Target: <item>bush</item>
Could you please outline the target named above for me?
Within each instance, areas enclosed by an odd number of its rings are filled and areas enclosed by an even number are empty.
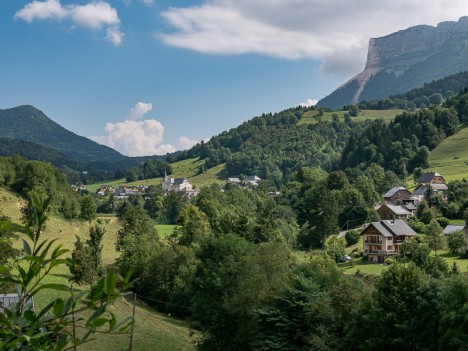
[[[348,230],[345,235],[345,239],[348,247],[358,243],[360,238],[360,234],[358,231],[354,230]]]
[[[440,217],[436,219],[436,220],[442,228],[444,228],[450,223],[449,219],[448,219],[445,217]]]
[[[409,223],[411,228],[415,231],[420,234],[425,234],[426,232],[426,226],[423,222],[415,221],[410,223]]]
[[[384,263],[386,264],[384,265],[391,265],[396,263],[396,260],[394,258],[390,257],[386,259]]]
[[[368,256],[364,256],[363,254],[362,261],[365,262],[369,260]]]

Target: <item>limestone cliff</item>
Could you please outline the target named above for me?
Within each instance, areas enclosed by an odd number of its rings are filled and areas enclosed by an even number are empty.
[[[458,22],[442,22],[435,27],[424,25],[412,27],[383,37],[370,39],[367,60],[364,71],[351,79],[328,96],[318,102],[317,106],[324,106],[332,108],[340,108],[348,104],[353,104],[363,100],[382,99],[394,94],[401,93],[437,79],[468,69],[468,17],[461,17]]]

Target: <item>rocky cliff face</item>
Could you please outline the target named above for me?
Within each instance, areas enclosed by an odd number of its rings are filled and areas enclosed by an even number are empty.
[[[394,94],[401,93],[429,82],[468,69],[468,17],[461,17],[458,22],[442,22],[435,27],[424,25],[417,26],[388,35],[384,37],[370,39],[365,70],[351,79],[331,94],[320,101],[317,105],[335,108],[340,108],[348,104],[354,104],[363,100],[382,99]]]

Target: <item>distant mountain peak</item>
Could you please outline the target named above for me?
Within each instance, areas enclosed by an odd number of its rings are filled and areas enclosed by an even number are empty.
[[[401,93],[420,86],[428,82],[468,69],[468,17],[464,16],[457,21],[440,22],[436,27],[427,25],[419,25],[378,38],[370,38],[369,43],[367,61],[364,71],[354,77],[341,86],[331,94],[318,102],[317,106],[323,106],[333,108],[338,108],[364,100],[383,99],[391,95]]]

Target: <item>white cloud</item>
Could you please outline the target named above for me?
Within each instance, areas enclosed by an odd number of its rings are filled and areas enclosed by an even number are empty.
[[[116,46],[118,46],[122,44],[124,35],[120,30],[118,27],[109,27],[106,32],[106,39],[110,42]]]
[[[141,120],[146,114],[152,110],[152,103],[137,102],[126,116],[124,122],[110,123],[106,123],[104,136],[91,136],[90,139],[113,148],[125,155],[132,156],[160,155],[176,151],[175,147],[169,144],[162,144],[164,137],[164,126],[158,121],[154,119]],[[182,140],[187,143],[193,141],[188,138]],[[182,144],[181,140],[182,136],[178,142]]]
[[[181,136],[178,140],[178,145],[180,150],[186,150],[190,148],[198,143],[198,141],[194,139],[190,139],[190,138],[185,136]]]
[[[145,114],[146,114],[152,110],[152,105],[151,103],[137,102],[137,103],[130,111],[126,117],[130,120],[141,120]]]
[[[318,100],[316,99],[307,99],[306,102],[301,102],[299,105],[299,106],[304,107],[308,107],[315,106],[317,104]]]
[[[142,0],[143,4],[144,4],[149,7],[153,6],[154,2],[154,0]]]
[[[35,0],[25,6],[14,15],[15,19],[21,19],[30,23],[36,20],[43,20],[48,19],[61,21],[67,18],[76,25],[92,29],[93,30],[99,30],[106,26],[106,39],[115,45],[121,45],[123,38],[123,33],[119,30],[120,21],[117,10],[108,3],[103,1],[96,1],[81,5],[70,4],[66,5],[62,5],[59,0],[51,0],[39,1]]]
[[[162,13],[163,18],[176,29],[173,33],[156,33],[155,36],[170,45],[210,54],[234,54],[253,53],[287,59],[296,59],[309,58],[323,60],[321,73],[327,76],[333,73],[346,77],[363,70],[368,41],[372,37],[379,37],[414,25],[425,24],[434,25],[441,21],[456,20],[467,11],[466,0],[455,0],[448,2],[444,0],[392,0],[255,0],[205,0],[202,5],[182,8],[172,8]]]
[[[91,139],[97,142],[108,146],[128,156],[139,156],[160,154],[164,154],[168,152],[173,152],[177,149],[170,145],[159,145],[163,140],[164,126],[158,121],[150,118],[149,120],[137,121],[126,120],[122,122],[114,123],[106,123],[104,136],[92,136]]]

